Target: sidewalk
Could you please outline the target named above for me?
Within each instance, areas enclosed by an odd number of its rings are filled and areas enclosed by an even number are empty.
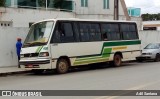
[[[0,76],[4,76],[16,74],[20,74],[29,72],[29,71],[21,69],[22,68],[18,68],[18,66],[15,66],[11,67],[0,67]]]

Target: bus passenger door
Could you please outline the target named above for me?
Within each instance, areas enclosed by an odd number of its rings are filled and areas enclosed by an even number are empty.
[[[71,56],[72,50],[75,50],[71,48],[74,48],[74,44],[73,44],[75,41],[75,36],[73,32],[72,22],[66,21],[60,21],[58,22],[57,22],[54,30],[52,35],[51,42],[51,47],[52,61],[56,60],[55,61],[60,57],[63,56]],[[52,66],[54,69],[56,65],[55,63],[57,62],[52,62]]]

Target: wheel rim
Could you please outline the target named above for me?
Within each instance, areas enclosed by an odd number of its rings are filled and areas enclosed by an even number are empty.
[[[62,72],[66,72],[67,68],[67,66],[65,62],[60,62],[59,65],[59,70]]]

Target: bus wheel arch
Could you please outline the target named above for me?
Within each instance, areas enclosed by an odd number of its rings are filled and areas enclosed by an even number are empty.
[[[69,68],[71,65],[69,57],[65,56],[61,56],[60,58],[59,56],[56,66],[56,70],[59,74],[63,74],[68,72]]]
[[[121,66],[123,57],[122,52],[116,52],[114,55],[112,65],[117,67]]]
[[[123,56],[122,52],[117,52],[113,55],[116,56],[114,55],[119,54],[123,60]]]

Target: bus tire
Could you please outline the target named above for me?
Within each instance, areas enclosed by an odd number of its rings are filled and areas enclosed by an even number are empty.
[[[69,62],[65,59],[59,59],[57,63],[56,69],[57,73],[62,74],[64,74],[68,72],[69,68]]]
[[[117,67],[121,66],[122,60],[122,58],[120,54],[115,54],[114,57],[113,61],[113,65]]]

